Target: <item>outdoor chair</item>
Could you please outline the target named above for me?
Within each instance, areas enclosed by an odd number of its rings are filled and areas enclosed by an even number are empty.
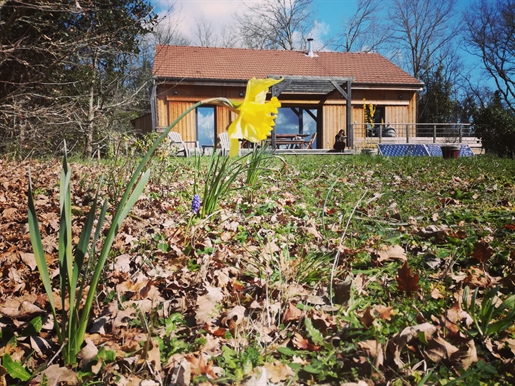
[[[177,132],[170,131],[168,135],[168,139],[170,143],[170,147],[173,147],[177,149],[177,155],[182,154],[186,157],[188,157],[192,154],[200,154],[199,141],[183,141],[181,135]]]
[[[224,155],[228,155],[230,150],[230,141],[228,136],[228,132],[223,132],[218,135],[218,146],[221,150],[221,154]]]
[[[312,136],[309,141],[304,141],[305,149],[312,149],[312,146],[316,138],[317,134],[316,131]]]

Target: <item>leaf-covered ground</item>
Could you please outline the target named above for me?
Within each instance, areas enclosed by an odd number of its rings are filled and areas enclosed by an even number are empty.
[[[30,167],[44,248],[57,292],[58,284],[57,247],[60,161],[0,161],[0,359],[0,380],[10,385],[39,384],[172,385],[215,384],[456,385],[515,385],[515,290],[515,161],[480,157],[464,159],[302,156],[273,160],[252,189],[238,180],[215,214],[204,219],[193,216],[190,210],[195,181],[201,188],[207,160],[198,174],[194,159],[173,158],[156,161],[148,188],[120,229],[103,276],[85,343],[76,368],[63,367],[48,305],[31,248],[27,223],[27,172]],[[76,241],[100,179],[104,177],[103,197],[114,203],[119,197],[133,165],[131,160],[120,165],[73,162],[72,198]]]

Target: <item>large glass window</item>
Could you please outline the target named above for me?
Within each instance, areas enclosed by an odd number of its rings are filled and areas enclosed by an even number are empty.
[[[277,134],[306,134],[306,139],[310,139],[317,129],[317,109],[310,109],[298,107],[280,107],[278,113],[278,115],[275,121],[276,123],[275,129]],[[316,149],[316,139],[312,147]]]
[[[197,121],[197,138],[200,146],[205,145],[213,145],[215,142],[215,131],[216,127],[215,112],[215,107],[208,107],[205,106],[197,108],[197,113],[196,117]]]
[[[310,135],[305,139],[307,140],[311,139],[312,135],[317,131],[317,120],[316,122],[317,114],[318,109],[303,109],[303,133]],[[317,139],[316,137],[312,145],[312,149],[317,149]]]
[[[297,115],[291,108],[287,107],[280,107],[278,111],[277,117],[275,121],[275,130],[277,134],[294,134],[299,133],[299,120]]]

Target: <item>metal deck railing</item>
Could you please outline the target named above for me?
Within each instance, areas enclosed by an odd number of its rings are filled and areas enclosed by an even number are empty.
[[[472,125],[459,123],[421,123],[415,124],[411,123],[381,124],[370,125],[365,123],[353,123],[348,131],[348,147],[357,149],[371,147],[380,143],[417,144],[438,144],[447,143],[466,144],[473,148],[482,148],[481,140],[476,137]]]

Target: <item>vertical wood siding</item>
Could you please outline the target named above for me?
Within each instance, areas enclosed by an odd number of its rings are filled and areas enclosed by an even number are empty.
[[[132,126],[133,124],[135,134],[138,135],[143,135],[152,132],[152,118],[150,113],[149,113],[135,119],[131,120]]]
[[[411,122],[409,119],[409,106],[385,106],[385,124],[389,124],[404,123]]]
[[[189,113],[180,121],[178,123],[173,130],[179,132],[181,135],[182,139],[187,141],[196,140],[196,110],[194,110]],[[169,101],[168,106],[168,113],[169,119],[166,126],[170,125],[170,124],[186,110],[195,104],[192,102],[185,102]]]
[[[333,148],[334,143],[334,139],[336,135],[339,130],[344,129],[347,133],[346,120],[346,105],[324,105],[323,110],[323,127],[322,134],[320,143],[317,139],[318,146],[325,149],[329,149]]]
[[[231,112],[228,108],[220,106],[217,106],[215,116],[216,114],[216,136],[223,132],[226,132],[228,126],[232,120],[231,119]]]

